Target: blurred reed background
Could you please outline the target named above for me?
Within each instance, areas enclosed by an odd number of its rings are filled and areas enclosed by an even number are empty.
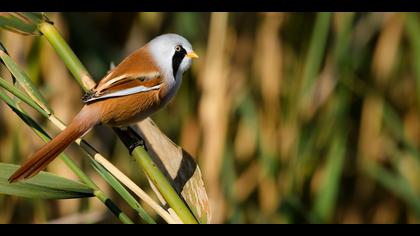
[[[118,63],[131,52],[159,34],[173,32],[180,34],[189,39],[200,58],[194,62],[191,70],[184,75],[183,84],[173,102],[152,117],[162,131],[196,158],[203,173],[212,211],[212,223],[420,223],[420,28],[419,15],[414,13],[58,13],[47,14],[97,81],[108,71],[111,62]],[[82,92],[58,57],[44,39],[0,30],[0,39],[17,62],[25,68],[47,98],[57,116],[68,122],[81,107]],[[97,199],[69,200],[37,200],[0,195],[0,223],[40,223],[44,222],[85,223],[114,223],[118,222]],[[0,162],[19,163],[43,144],[3,102],[0,102]],[[153,195],[144,176],[134,164],[123,145],[108,127],[98,127],[85,138],[124,172]],[[73,147],[67,151],[121,207],[135,219],[137,215],[106,184]],[[49,171],[71,178],[77,179],[60,160],[49,165]],[[34,111],[34,116],[53,134],[59,133],[57,129]],[[5,69],[1,68],[3,78],[11,78]]]

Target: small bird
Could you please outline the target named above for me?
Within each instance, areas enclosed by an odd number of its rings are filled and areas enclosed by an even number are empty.
[[[167,104],[176,93],[180,86],[183,73],[190,68],[193,58],[198,58],[191,45],[184,37],[176,34],[165,34],[157,37],[125,58],[121,63],[114,68],[92,89],[83,96],[82,101],[86,104],[63,131],[42,147],[17,170],[9,178],[10,183],[33,177],[41,171],[74,141],[88,133],[95,125],[104,124],[114,127],[123,127],[143,120]]]

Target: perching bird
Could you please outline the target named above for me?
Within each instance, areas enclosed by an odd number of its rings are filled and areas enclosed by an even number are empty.
[[[41,171],[74,141],[89,132],[95,125],[104,124],[114,127],[122,127],[143,120],[167,104],[176,93],[180,86],[182,79],[182,75],[191,65],[191,59],[198,57],[188,40],[176,34],[164,34],[153,39],[147,44],[127,57],[117,66],[110,71],[91,91],[87,92],[82,99],[86,104],[65,129],[41,148],[29,159],[9,178],[9,183],[32,177]]]

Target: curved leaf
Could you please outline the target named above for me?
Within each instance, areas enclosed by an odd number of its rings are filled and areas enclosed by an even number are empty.
[[[93,196],[93,190],[82,183],[60,177],[50,173],[42,172],[36,176],[30,179],[12,184],[8,182],[8,177],[20,166],[6,163],[0,163],[0,194],[14,195],[16,196],[32,198],[53,199],[59,199],[80,198]]]
[[[18,13],[0,13],[0,27],[19,33],[24,34],[40,35],[40,31],[39,33],[36,23],[36,22],[32,21],[39,17],[37,14],[28,14],[24,15],[24,14],[19,15]]]

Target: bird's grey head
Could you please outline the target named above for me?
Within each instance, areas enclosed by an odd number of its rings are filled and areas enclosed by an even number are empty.
[[[153,57],[155,61],[163,72],[168,76],[172,75],[176,80],[177,75],[181,76],[183,72],[189,69],[191,65],[191,59],[197,57],[198,57],[194,52],[191,45],[188,40],[181,36],[176,34],[165,34],[159,36],[155,38],[149,42],[148,46]]]

